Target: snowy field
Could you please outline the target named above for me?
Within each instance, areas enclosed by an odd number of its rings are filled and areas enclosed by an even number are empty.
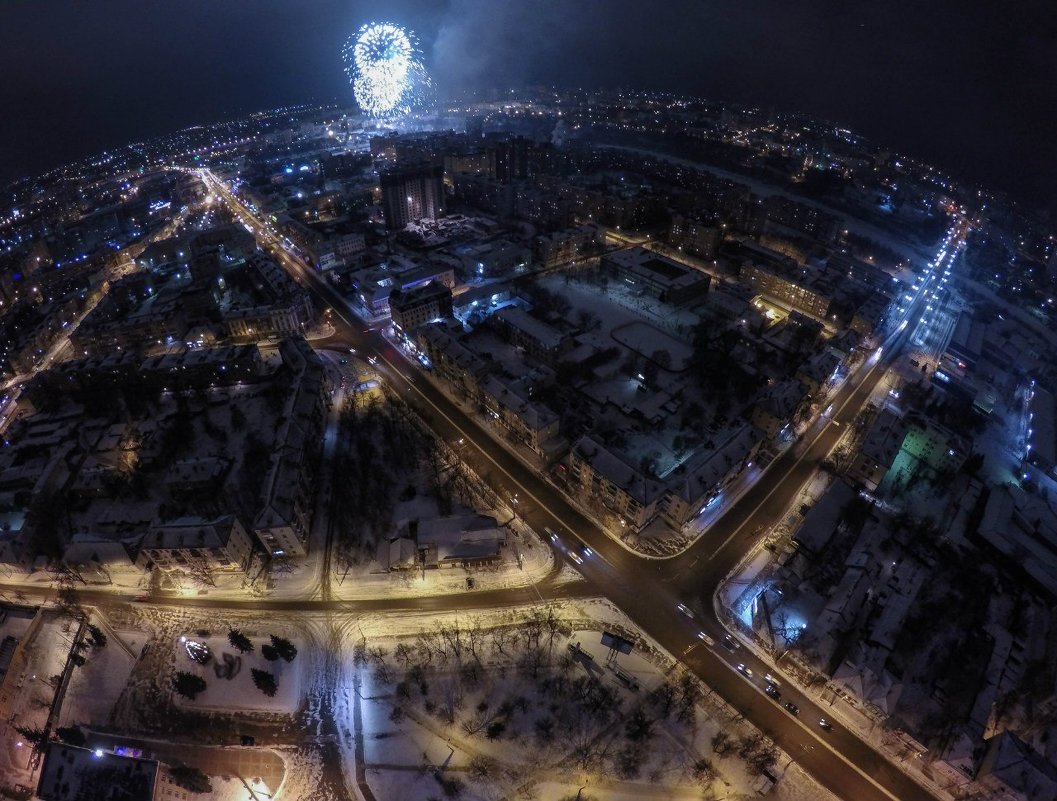
[[[114,631],[103,628],[108,643],[102,648],[89,647],[84,653],[87,663],[73,672],[61,710],[60,725],[100,726],[106,724],[114,705],[124,689],[147,637],[143,632],[126,629]]]
[[[573,797],[583,788],[582,800],[739,798],[759,795],[790,801],[833,798],[798,770],[786,768],[789,761],[776,748],[632,626],[629,620],[605,601],[589,601],[553,605],[548,613],[513,610],[461,622],[444,615],[402,620],[387,628],[364,621],[365,638],[352,675],[357,691],[349,695],[363,751],[366,781],[378,799],[442,798],[451,793],[469,801],[511,798],[557,801]],[[614,631],[638,642],[634,651],[607,665],[608,649],[599,643],[602,630]],[[347,776],[355,776],[355,738],[343,743]],[[749,764],[761,758],[779,780],[774,786]]]

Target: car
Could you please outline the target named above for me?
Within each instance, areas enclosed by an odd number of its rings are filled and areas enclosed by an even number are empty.
[[[377,357],[373,355],[369,357],[368,356],[368,361],[371,365],[375,365],[377,362]]]
[[[584,556],[590,557],[594,555],[593,550],[588,546],[584,545],[582,548],[582,552]]]
[[[753,675],[752,669],[748,667],[745,663],[739,663],[736,667],[737,670],[742,673],[747,677],[751,678]]]
[[[348,359],[346,358],[342,358],[339,360],[339,364],[343,365],[347,365],[348,363]]]
[[[688,617],[693,619],[694,615],[693,612],[684,604],[681,603],[677,605],[678,612],[679,611]]]
[[[550,528],[545,526],[544,529],[545,532],[548,536],[551,542],[558,542],[558,537],[557,533]]]
[[[724,637],[723,641],[723,645],[729,652],[733,653],[740,647],[740,643],[734,640],[734,638],[729,634]]]
[[[783,706],[790,714],[794,716],[798,716],[800,710],[796,705],[791,702],[786,702]]]
[[[767,684],[765,688],[764,687],[764,692],[775,701],[780,701],[781,693],[775,685],[771,684]]]
[[[833,728],[831,723],[824,717],[819,719],[818,723],[819,727],[826,731],[832,731]]]
[[[707,645],[710,646],[714,646],[715,642],[712,638],[703,631],[698,631],[697,637]]]
[[[141,594],[134,597],[133,600],[137,602],[144,602],[149,600],[150,596],[147,594]]]
[[[777,687],[781,687],[781,682],[768,672],[765,675],[765,680],[768,684],[773,685]]]
[[[568,554],[573,561],[579,565],[583,565],[583,560],[580,555],[573,551],[569,551]]]

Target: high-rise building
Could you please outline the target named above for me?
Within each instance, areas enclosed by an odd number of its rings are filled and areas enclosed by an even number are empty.
[[[442,165],[422,164],[390,170],[381,174],[381,185],[383,197],[383,208],[387,229],[398,230],[404,228],[408,223],[426,218],[436,220],[445,214],[445,200]]]
[[[516,136],[509,139],[497,142],[494,147],[495,157],[495,177],[501,181],[506,182],[522,179],[529,177],[529,157],[530,151],[534,151],[534,143],[522,136]]]

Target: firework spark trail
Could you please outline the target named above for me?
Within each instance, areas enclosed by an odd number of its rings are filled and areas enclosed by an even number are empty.
[[[385,118],[407,113],[413,108],[425,105],[431,86],[431,82],[423,64],[414,34],[392,23],[370,23],[361,27],[358,32],[347,41],[343,51],[345,70],[351,81],[356,101],[364,113],[375,118]]]

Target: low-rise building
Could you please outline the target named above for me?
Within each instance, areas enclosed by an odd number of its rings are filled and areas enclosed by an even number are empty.
[[[552,364],[558,360],[566,348],[569,340],[566,336],[549,324],[538,319],[522,309],[515,307],[507,307],[496,312],[492,318],[497,321],[509,341],[516,346],[522,348],[531,356],[547,364]]]
[[[142,553],[138,553],[134,541],[114,540],[79,534],[64,548],[62,559],[63,567],[84,584],[112,584],[117,579],[136,579],[142,576],[146,565],[146,558]]]
[[[452,316],[452,293],[450,288],[444,284],[431,282],[422,286],[404,290],[394,290],[389,297],[390,314],[395,327],[401,332],[410,335],[420,326],[428,322],[448,318]]]
[[[569,481],[575,493],[585,501],[597,501],[620,518],[623,523],[635,530],[640,530],[656,517],[665,491],[663,484],[643,475],[640,470],[626,463],[623,459],[589,436],[580,439],[570,452],[568,459]]]
[[[837,369],[841,363],[843,358],[842,354],[830,348],[826,348],[808,358],[797,370],[795,378],[802,383],[808,395],[813,395],[826,386],[829,381],[835,377]]]
[[[499,526],[494,518],[475,514],[422,520],[417,523],[417,546],[419,554],[419,563],[426,568],[441,568],[484,564],[498,560],[506,543],[506,529]]]
[[[159,797],[159,782],[160,766],[158,761],[119,755],[113,752],[92,750],[52,741],[47,744],[40,776],[37,785],[36,797],[44,801],[156,801]]]
[[[751,467],[761,439],[761,432],[747,424],[739,427],[716,448],[699,452],[665,478],[666,493],[662,505],[662,512],[666,523],[676,530],[688,524],[705,512],[709,504],[719,497],[720,493],[741,475],[745,469]]]
[[[253,531],[268,553],[274,557],[289,556],[302,556],[306,554],[314,506],[313,481],[318,464],[326,420],[325,412],[329,398],[329,385],[322,362],[305,340],[299,338],[284,341],[279,348],[283,361],[294,373],[294,389],[287,398],[281,417],[282,423],[275,437],[268,471],[262,492],[262,507],[253,523]]]
[[[242,573],[249,567],[252,550],[252,541],[245,528],[234,514],[229,514],[213,519],[198,517],[184,517],[169,521],[156,521],[144,537],[140,549],[148,561],[147,568],[156,567],[169,574],[180,572],[196,575],[212,572]]]
[[[644,248],[633,248],[608,254],[602,258],[602,266],[612,272],[620,279],[637,289],[673,305],[684,305],[707,295],[711,279],[710,275]]]
[[[533,255],[536,261],[546,266],[551,266],[583,258],[601,249],[605,242],[605,229],[600,225],[590,223],[538,236],[533,241]]]
[[[981,797],[996,801],[1039,801],[1057,798],[1057,767],[1012,732],[1007,730],[986,740],[987,749],[976,773],[974,784],[982,793]]]
[[[497,374],[485,376],[479,385],[480,399],[492,419],[506,431],[509,437],[533,450],[538,456],[545,457],[553,448],[546,447],[559,438],[559,416],[545,404],[532,401],[524,390],[524,385],[517,381],[511,382],[501,379]]]
[[[795,380],[788,380],[776,384],[768,389],[754,404],[751,416],[751,423],[763,432],[766,437],[773,438],[789,425],[797,409],[807,394],[803,384]]]
[[[495,369],[495,364],[487,362],[460,342],[455,333],[444,322],[420,326],[416,337],[418,346],[431,362],[434,373],[448,382],[456,392],[466,397],[476,399],[478,395],[480,382]]]
[[[796,272],[784,271],[776,266],[747,262],[741,267],[741,278],[754,291],[787,306],[805,313],[817,319],[825,319],[830,306],[831,297],[810,287],[806,281],[806,276]]]
[[[899,415],[884,407],[878,413],[870,425],[863,439],[858,454],[847,471],[848,478],[852,481],[860,483],[869,491],[874,491],[880,485],[899,452],[906,434],[906,427]]]
[[[686,253],[706,259],[714,259],[721,236],[721,229],[713,223],[677,214],[673,215],[668,237],[669,243]]]

